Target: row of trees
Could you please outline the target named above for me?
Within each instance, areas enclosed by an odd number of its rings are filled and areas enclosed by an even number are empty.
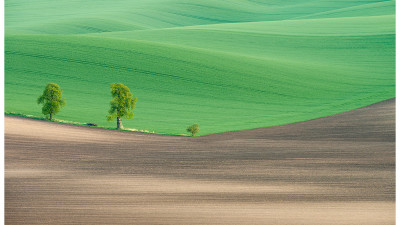
[[[133,111],[136,107],[137,97],[134,97],[129,88],[124,85],[120,83],[114,83],[110,85],[111,87],[111,91],[112,99],[110,103],[110,108],[108,112],[107,119],[109,121],[117,120],[117,129],[123,129],[122,118],[131,119],[134,115]],[[37,104],[43,104],[42,109],[42,113],[52,120],[54,115],[58,113],[61,108],[65,106],[66,102],[62,95],[62,91],[59,85],[55,83],[48,83],[45,88],[42,95],[37,99]],[[198,124],[195,124],[188,127],[186,131],[191,132],[193,137],[199,130]]]

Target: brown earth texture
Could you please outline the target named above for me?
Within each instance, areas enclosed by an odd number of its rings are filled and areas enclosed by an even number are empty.
[[[289,125],[220,134],[191,138],[187,137],[167,136],[118,131],[62,124],[5,115],[5,224],[278,224],[291,225],[305,224],[310,225],[339,224],[376,225],[395,224],[395,98],[369,106],[334,116]]]

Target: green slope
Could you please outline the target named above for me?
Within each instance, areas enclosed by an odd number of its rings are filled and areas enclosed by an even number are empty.
[[[395,15],[395,1],[351,0],[342,1],[320,0],[306,0],[286,1],[282,0],[264,1],[233,0],[227,1],[204,0],[200,2],[194,2],[190,0],[116,0],[112,1],[98,0],[60,0],[56,1],[46,0],[5,0],[5,23],[6,31],[27,33],[70,34],[108,32],[112,31],[163,28],[210,24],[264,21],[274,21],[294,19],[301,17],[335,18],[340,17],[390,15]]]
[[[6,1],[5,90],[5,107],[6,111],[40,116],[40,108],[35,101],[47,82],[57,82],[63,89],[68,104],[56,117],[67,121],[93,122],[108,127],[115,127],[114,123],[105,120],[110,99],[109,83],[120,82],[128,86],[139,99],[133,120],[123,120],[125,127],[171,134],[183,134],[187,126],[196,122],[200,124],[201,135],[293,123],[335,114],[395,97],[395,50],[394,1],[337,1],[293,1],[289,4],[283,1],[253,1],[235,0],[228,3],[209,1],[195,4],[191,1],[164,0],[140,1],[115,1],[113,5],[106,1],[20,1]],[[34,10],[39,6],[43,7],[40,13]],[[371,13],[371,7],[378,8],[377,12]]]
[[[295,61],[305,61],[318,63],[322,61],[339,63],[357,67],[361,63],[370,59],[379,60],[374,67],[386,67],[380,61],[393,63],[393,44],[395,21],[393,15],[388,16],[382,16],[324,19],[296,20],[258,22],[194,26],[180,28],[138,31],[114,32],[96,34],[96,36],[152,41],[221,51],[245,55],[277,59],[277,58]],[[380,57],[376,57],[377,50],[381,52]]]

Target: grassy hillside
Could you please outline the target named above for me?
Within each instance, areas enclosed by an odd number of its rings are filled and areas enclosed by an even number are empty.
[[[41,111],[35,100],[48,82],[57,82],[62,88],[68,104],[56,117],[67,121],[93,122],[108,127],[115,127],[114,123],[105,120],[111,98],[109,83],[120,82],[128,86],[139,99],[135,112],[135,120],[123,120],[124,127],[169,134],[184,134],[187,126],[196,122],[200,124],[200,135],[292,123],[340,113],[395,97],[395,32],[394,1],[303,1],[255,1],[233,0],[228,2],[204,1],[195,4],[191,1],[165,0],[139,1],[48,1],[6,1],[5,90],[5,111],[39,116]]]

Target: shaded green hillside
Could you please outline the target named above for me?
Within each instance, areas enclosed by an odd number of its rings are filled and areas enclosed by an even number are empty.
[[[135,119],[123,121],[125,127],[171,134],[184,134],[186,126],[199,122],[202,135],[221,132],[287,124],[335,114],[395,97],[395,50],[394,1],[341,1],[334,4],[330,1],[293,1],[289,4],[282,1],[231,1],[227,3],[204,1],[200,4],[194,4],[190,1],[116,1],[112,4],[106,1],[34,1],[6,1],[5,90],[5,111],[34,115],[40,115],[41,110],[35,101],[47,82],[57,82],[63,89],[68,104],[56,117],[68,121],[91,122],[110,127],[116,126],[105,119],[111,98],[109,83],[120,82],[128,86],[139,99],[135,112]],[[40,5],[42,13],[33,10]],[[372,13],[371,6],[379,9]]]
[[[194,2],[190,0],[116,0],[112,1],[100,0],[60,0],[56,1],[46,0],[5,0],[5,23],[6,31],[30,33],[65,34],[97,33],[102,32],[137,30],[212,24],[288,20],[300,18],[329,18],[362,16],[395,15],[394,1],[350,0],[342,1],[320,0],[304,0],[286,1],[282,0],[264,1],[234,0],[226,1],[204,0],[200,2]]]

